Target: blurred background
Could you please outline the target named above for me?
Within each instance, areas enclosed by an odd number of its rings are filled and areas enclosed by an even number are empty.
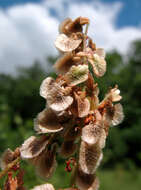
[[[18,146],[27,138],[31,135],[34,135],[33,126],[33,118],[45,107],[45,101],[39,95],[39,87],[43,79],[49,75],[54,76],[52,67],[58,56],[58,54],[54,46],[54,41],[58,33],[58,25],[64,18],[69,17],[73,19],[79,16],[85,16],[90,18],[91,22],[89,29],[89,34],[98,47],[102,47],[106,50],[107,70],[105,76],[98,80],[100,87],[100,97],[102,99],[109,86],[118,85],[123,97],[122,103],[124,108],[125,118],[122,124],[114,128],[111,128],[106,147],[104,150],[104,158],[98,172],[101,183],[100,190],[139,190],[141,187],[141,97],[141,6],[141,0],[46,0],[0,0],[0,156],[7,147],[13,149]],[[56,172],[51,181],[56,188],[69,186],[69,182],[70,174],[65,173],[65,160],[58,159],[58,167]],[[23,166],[26,172],[25,177],[25,186],[29,189],[38,184],[46,183],[36,176],[33,167],[23,162]],[[3,179],[0,183],[2,188]]]

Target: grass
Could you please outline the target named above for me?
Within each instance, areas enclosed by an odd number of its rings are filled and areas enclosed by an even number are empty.
[[[129,171],[125,171],[125,170],[120,169],[118,170],[112,170],[114,171],[108,170],[100,171],[98,174],[100,181],[100,189],[98,190],[139,190],[141,187],[141,171],[137,171],[139,170],[133,172]]]

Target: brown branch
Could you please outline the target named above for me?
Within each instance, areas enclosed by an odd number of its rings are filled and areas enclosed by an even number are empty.
[[[11,170],[13,166],[14,166],[20,161],[20,157],[17,157],[15,160],[8,164],[6,168],[2,171],[0,173],[0,179],[7,174],[9,170]]]
[[[8,164],[6,168],[0,172],[0,179],[7,174],[9,170],[11,170],[13,166],[15,166],[20,160],[20,156],[18,156],[15,160]],[[56,135],[54,134],[50,136],[49,140],[49,144],[51,144],[54,139]]]

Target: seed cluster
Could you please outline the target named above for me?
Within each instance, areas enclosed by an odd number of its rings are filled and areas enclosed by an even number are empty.
[[[98,190],[99,186],[99,181],[96,175],[96,171],[103,157],[102,149],[105,147],[105,142],[108,135],[109,127],[117,125],[123,120],[123,111],[121,103],[115,103],[121,100],[120,92],[117,86],[109,90],[101,103],[99,100],[99,90],[98,85],[94,80],[93,76],[98,77],[102,77],[106,71],[105,51],[101,48],[97,48],[95,44],[87,34],[88,31],[89,19],[84,17],[78,17],[73,21],[69,18],[65,19],[59,26],[59,31],[60,33],[55,42],[55,46],[60,51],[60,56],[56,62],[54,67],[58,75],[56,79],[49,77],[45,78],[40,87],[40,94],[46,101],[45,109],[39,113],[34,121],[34,128],[37,133],[37,136],[31,136],[24,142],[20,148],[20,152],[21,158],[27,160],[35,166],[37,173],[46,180],[50,178],[55,170],[57,165],[56,156],[57,152],[62,157],[68,159],[66,169],[66,171],[71,172],[71,163],[74,170],[73,175],[73,182],[72,187],[67,189],[76,188],[82,190]],[[8,157],[10,151],[9,148],[1,161],[3,169],[7,163],[11,161],[11,157]],[[46,185],[36,186],[33,190],[52,190],[55,188],[50,184],[44,184]]]

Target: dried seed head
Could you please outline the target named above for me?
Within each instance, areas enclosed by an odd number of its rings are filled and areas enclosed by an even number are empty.
[[[65,77],[67,82],[68,82],[69,85],[74,86],[86,81],[88,78],[88,66],[86,65],[79,65],[77,66],[72,66],[68,73],[66,73]]]
[[[81,141],[80,151],[79,156],[79,166],[83,172],[88,174],[92,174],[96,171],[98,164],[99,166],[99,162],[101,155],[101,150],[97,143],[93,145],[91,145],[83,141]]]
[[[50,103],[50,107],[53,111],[60,112],[66,110],[73,102],[73,98],[70,96],[65,96],[58,93],[59,94],[56,94],[55,100],[54,102],[52,98],[52,103],[48,101],[49,105]]]
[[[113,125],[114,126],[120,124],[123,120],[124,117],[122,105],[119,103],[114,105],[108,106],[105,108],[105,111],[103,115],[103,120],[105,127]]]
[[[102,119],[101,115],[98,110],[95,110],[95,121],[90,121],[90,123],[84,127],[83,126],[82,133],[82,137],[81,135],[82,140],[88,143],[89,144],[94,144],[98,141],[101,136],[102,130]]]
[[[96,44],[94,43],[93,42],[91,38],[89,38],[88,45],[88,47],[92,49],[94,52],[96,49]]]
[[[78,95],[75,93],[75,98],[77,102],[78,112],[78,117],[82,118],[87,116],[89,113],[90,107],[90,103],[88,99],[86,98],[82,98]]]
[[[70,96],[65,96],[61,94],[60,95],[58,91],[58,93],[57,95],[56,93],[55,101],[54,101],[52,96],[52,101],[51,98],[50,99],[51,101],[48,101],[49,104],[51,109],[56,112],[60,112],[66,110],[73,102],[73,98]],[[56,92],[57,93],[57,90]]]
[[[0,162],[0,166],[3,171],[7,166],[7,165],[13,161],[14,159],[14,152],[10,149],[9,148],[5,150],[1,157]]]
[[[114,126],[120,124],[123,120],[124,117],[122,105],[119,103],[117,104],[115,104],[114,107],[114,115],[112,121],[112,125]]]
[[[82,133],[82,137],[81,135],[82,140],[90,144],[95,144],[99,139],[100,138],[102,129],[101,126],[97,125],[93,123],[91,123],[89,124],[84,127],[83,126]]]
[[[80,17],[76,18],[73,22],[74,23],[70,23],[69,28],[70,31],[73,32],[82,32],[82,25],[89,24],[89,19],[85,17]]]
[[[72,21],[70,18],[67,18],[62,22],[61,23],[59,26],[59,32],[62,33],[66,34],[66,36],[69,32],[68,29],[68,25],[73,22]]]
[[[82,25],[89,24],[90,21],[89,20],[87,17],[79,17],[75,19],[74,22],[75,23],[76,22],[77,23],[78,22]]]
[[[93,54],[92,58],[88,58],[88,59],[91,64],[93,68],[93,70],[95,74],[97,77],[101,77],[105,74],[106,70],[106,61],[102,58],[104,57],[101,57],[97,54]]]
[[[85,17],[80,17],[76,18],[73,22],[70,18],[65,19],[60,25],[59,28],[59,32],[62,33],[67,34],[67,35],[72,33],[81,32],[82,32],[82,26],[86,24],[89,24],[89,19]]]
[[[82,40],[80,39],[74,39],[71,37],[69,37],[64,34],[60,34],[57,38],[55,42],[55,45],[58,50],[62,52],[70,52],[74,50],[81,44]]]
[[[99,181],[98,179],[95,175],[91,174],[87,174],[83,172],[79,169],[77,171],[76,179],[76,183],[77,187],[81,190],[98,190],[99,186]]]
[[[87,57],[88,61],[89,61],[93,68],[93,71],[97,77],[100,77],[104,75],[106,71],[106,62],[104,58],[105,58],[105,53],[103,49],[101,48],[99,48],[94,51],[92,51],[92,49],[88,47],[87,47],[85,51],[86,52],[78,52],[76,55],[76,56],[81,57]]]
[[[56,83],[55,84],[55,80],[53,78],[49,77],[47,77],[47,78],[43,80],[41,85],[40,88],[40,96],[41,96],[46,99],[48,98],[50,90],[51,92],[52,94],[53,92],[52,88],[53,89],[57,89],[59,91],[60,90],[60,86]]]
[[[50,184],[46,183],[48,184],[44,184],[37,186],[36,186],[31,190],[55,190],[52,184]]]
[[[105,146],[106,138],[106,136],[107,138],[106,133],[104,129],[101,130],[101,135],[98,141],[98,144],[101,149],[103,149]]]
[[[114,111],[113,110],[113,106],[111,111],[110,109],[112,108],[104,109],[103,120],[103,127],[105,131],[107,137],[108,135],[110,125],[111,127],[111,122],[113,117]]]
[[[41,136],[40,138],[34,137],[36,136],[32,136],[30,137],[26,140],[25,140],[20,149],[20,151],[22,159],[32,159],[38,156],[39,156],[40,153],[44,151],[48,143],[48,140],[46,136]]]
[[[70,67],[75,64],[75,61],[73,60],[73,56],[71,52],[64,54],[62,57],[57,60],[54,66],[54,67],[58,73],[64,74],[70,70],[68,69],[72,68]]]
[[[98,190],[99,186],[98,178],[95,175],[96,170],[100,163],[103,157],[102,150],[105,146],[106,137],[108,133],[109,125],[118,125],[123,119],[123,110],[121,104],[114,105],[113,102],[119,101],[121,99],[120,92],[117,86],[109,91],[109,92],[101,103],[99,103],[98,95],[99,93],[98,84],[94,82],[93,73],[98,77],[102,77],[106,71],[105,51],[101,48],[96,48],[96,46],[91,39],[87,36],[87,32],[89,21],[89,19],[84,17],[78,17],[73,21],[69,18],[65,19],[59,26],[60,35],[56,39],[55,44],[56,48],[62,53],[64,53],[61,58],[58,59],[54,66],[57,72],[63,74],[58,76],[56,80],[50,77],[46,78],[42,83],[40,89],[40,95],[47,100],[47,108],[40,112],[35,120],[35,130],[39,133],[46,133],[61,132],[60,134],[64,139],[59,152],[64,158],[69,157],[74,154],[77,149],[77,137],[81,137],[81,141],[78,164],[75,171],[75,183],[79,190]],[[56,144],[51,145],[54,140],[49,142],[49,136],[42,136],[39,138],[32,136],[24,142],[20,149],[21,158],[30,160],[33,165],[35,165],[37,173],[42,177],[46,179],[51,177],[57,165],[56,158]],[[13,152],[9,149],[3,158],[4,164],[13,160]],[[33,190],[54,190],[54,187],[50,184],[45,184],[40,186],[36,186]],[[68,160],[66,170],[71,172],[70,160]],[[89,62],[92,66],[93,72],[89,71]],[[83,28],[82,27],[87,24],[85,33],[82,32]],[[76,190],[73,188],[68,188],[65,190]]]
[[[111,89],[109,93],[108,93],[106,97],[109,97],[111,100],[112,101],[114,102],[119,101],[122,99],[122,96],[120,96],[120,90],[116,87],[112,89]]]
[[[44,133],[53,133],[61,131],[63,128],[60,124],[56,115],[51,109],[44,109],[43,111],[39,113],[37,117],[34,121],[34,126],[35,132],[36,130],[39,134]]]
[[[85,17],[79,17],[77,18],[73,21],[73,22],[69,24],[68,28],[70,32],[82,32],[82,25],[89,24],[89,19]]]
[[[52,177],[52,176],[55,171],[57,166],[56,157],[56,144],[53,144],[51,148],[51,150],[45,150],[41,155],[36,158],[36,161],[35,159],[33,163],[35,166],[37,175],[38,175],[44,179],[46,180]]]
[[[94,170],[98,170],[97,169],[100,165],[103,158],[103,152],[101,152],[98,160],[96,165],[96,169]]]
[[[54,79],[50,77],[47,77],[42,83],[40,89],[40,95],[45,98],[47,99],[47,103],[50,108],[54,111],[58,112],[66,110],[72,103],[73,102],[73,98],[70,96],[68,96],[64,95],[64,89],[62,88],[61,87],[58,83],[56,83]]]
[[[72,141],[67,141],[67,140],[63,142],[61,146],[60,153],[61,156],[65,158],[67,158],[71,156],[76,152],[77,146],[72,139]]]
[[[95,52],[98,56],[104,59],[105,59],[106,55],[106,54],[103,48],[97,48]]]

